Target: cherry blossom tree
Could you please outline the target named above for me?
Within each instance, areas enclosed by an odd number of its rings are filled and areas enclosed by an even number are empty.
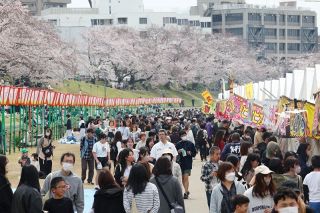
[[[248,46],[238,38],[226,36],[221,34],[206,34],[194,28],[186,27],[179,28],[175,27],[169,28],[151,27],[141,34],[139,32],[129,28],[107,27],[95,27],[88,32],[86,36],[88,43],[88,57],[98,73],[104,71],[104,75],[109,79],[115,78],[119,83],[127,76],[142,81],[151,79],[153,84],[165,84],[169,82],[176,82],[182,85],[194,82],[209,83],[220,80],[222,78],[231,78],[237,82],[242,83],[276,77],[279,77],[279,72],[274,67],[262,62],[256,60],[256,53],[249,50]]]
[[[31,16],[29,14],[26,8],[21,5],[20,1],[12,0],[4,0],[0,2],[0,38],[1,42],[0,55],[0,69],[14,77],[27,76],[31,79],[38,81],[45,81],[48,79],[62,79],[74,74],[77,70],[78,53],[72,46],[62,42],[59,36],[53,27],[48,23],[38,20]]]

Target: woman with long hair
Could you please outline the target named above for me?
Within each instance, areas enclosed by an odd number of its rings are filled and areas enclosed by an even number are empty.
[[[114,170],[115,169],[117,162],[117,157],[121,150],[122,137],[121,132],[116,132],[113,140],[110,144],[110,159],[113,165]],[[120,144],[119,149],[118,146],[119,142]]]
[[[33,165],[30,165],[22,167],[21,178],[20,176],[20,181],[16,190],[13,195],[13,199],[11,208],[11,212],[14,213],[26,213],[30,212],[30,210],[35,213],[42,213],[42,198],[40,192],[40,187],[38,173],[37,169]]]
[[[184,202],[183,198],[181,185],[178,180],[174,177],[173,178],[172,169],[172,165],[170,161],[167,157],[160,157],[156,162],[155,166],[153,170],[154,177],[150,180],[150,182],[156,185],[158,189],[160,200],[160,208],[158,212],[161,213],[167,213],[171,210],[169,205],[165,198],[165,197],[160,188],[161,186],[166,195],[170,203],[175,203],[183,207],[184,209]]]
[[[132,165],[133,165],[135,160],[134,157],[133,151],[127,148],[124,148],[119,154],[119,160],[118,164],[115,169],[115,173],[114,176],[117,183],[122,187],[124,187],[126,184],[131,171]]]
[[[223,130],[218,130],[215,135],[214,140],[214,141],[213,145],[219,147],[221,151],[222,150],[223,150],[225,143],[224,139],[225,133],[225,131]]]
[[[51,173],[52,169],[52,159],[54,146],[51,144],[53,143],[52,136],[52,131],[50,128],[46,128],[45,130],[45,134],[40,140],[37,146],[37,150],[36,152],[38,155],[39,159],[40,171],[45,175],[44,177]]]
[[[0,155],[0,192],[1,196],[0,203],[0,212],[5,213],[10,213],[11,203],[12,205],[13,193],[11,187],[11,185],[6,176],[7,172],[6,165],[7,167],[8,161],[8,160],[6,156],[4,155]]]
[[[124,190],[123,203],[126,213],[131,213],[135,209],[141,213],[157,213],[159,209],[160,205],[159,195],[157,187],[153,184],[149,182],[147,171],[144,165],[137,163],[132,167],[127,184]]]
[[[240,148],[240,153],[241,157],[240,162],[240,166],[239,171],[241,171],[248,156],[248,154],[253,152],[252,148],[250,147],[252,147],[252,143],[245,141],[241,143]]]
[[[297,150],[298,157],[299,163],[301,167],[301,172],[300,174],[303,179],[304,179],[306,175],[312,171],[311,165],[308,162],[312,155],[312,148],[310,143],[300,143],[300,144]]]
[[[125,213],[125,211],[123,205],[123,189],[116,183],[114,178],[109,170],[102,170],[99,175],[98,178],[98,184],[100,189],[95,193],[94,198],[93,208],[93,212],[98,213],[111,213],[115,212],[120,213]]]
[[[275,187],[272,179],[272,175],[270,175],[274,172],[272,171],[267,167],[263,165],[256,167],[255,170],[255,175],[250,184],[252,187],[245,191],[244,195],[248,197],[250,200],[248,213],[263,213],[267,211],[271,211],[272,208],[274,204],[273,197],[275,193]]]
[[[247,184],[249,184],[254,175],[254,169],[260,165],[260,158],[259,154],[254,153],[250,153],[247,158],[241,171],[243,177]]]
[[[151,158],[150,156],[149,149],[146,147],[141,147],[139,150],[139,155],[138,162],[140,163],[144,163],[142,164],[146,165],[147,169],[148,172],[150,177],[151,177],[152,171],[154,167],[153,164],[150,163]]]
[[[228,162],[224,162],[220,164],[217,172],[217,176],[220,181],[220,183],[215,186],[212,191],[213,196],[211,196],[210,207],[210,213],[229,213],[233,212],[233,208],[231,205],[231,201],[234,196],[238,194],[243,194],[245,190],[245,187],[239,182],[235,180],[236,176],[234,166],[232,163]]]

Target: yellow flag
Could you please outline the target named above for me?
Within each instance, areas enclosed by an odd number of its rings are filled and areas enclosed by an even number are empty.
[[[202,95],[205,101],[210,105],[213,103],[213,97],[207,89],[206,91],[202,92]]]
[[[252,99],[254,98],[253,89],[253,83],[251,82],[245,85],[245,90],[246,98],[248,99]]]

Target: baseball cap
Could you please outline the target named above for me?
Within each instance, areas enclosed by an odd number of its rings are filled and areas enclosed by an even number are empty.
[[[256,175],[258,174],[262,174],[266,175],[269,174],[274,173],[273,171],[268,168],[268,167],[264,165],[261,165],[257,167],[253,170],[255,171],[254,176],[251,180],[249,184],[249,185],[253,186],[255,183]]]
[[[162,155],[167,154],[171,154],[173,157],[173,153],[171,149],[165,149],[162,154]]]
[[[22,148],[21,151],[23,153],[27,153],[28,151],[28,149],[26,148]]]

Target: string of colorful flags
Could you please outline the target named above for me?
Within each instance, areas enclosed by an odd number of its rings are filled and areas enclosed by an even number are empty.
[[[23,106],[38,106],[42,105],[53,106],[89,106],[106,107],[129,106],[151,105],[162,104],[177,104],[181,103],[182,98],[169,98],[165,97],[145,98],[105,98],[85,95],[77,94],[63,93],[52,91],[40,89],[36,89],[23,87],[5,86],[0,86],[0,105],[4,106],[8,105]]]

